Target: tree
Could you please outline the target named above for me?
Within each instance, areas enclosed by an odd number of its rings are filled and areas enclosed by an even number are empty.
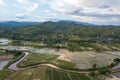
[[[94,72],[90,72],[89,75],[93,77],[94,76],[96,76],[96,73]]]
[[[97,64],[94,64],[93,67],[95,70],[97,68]]]

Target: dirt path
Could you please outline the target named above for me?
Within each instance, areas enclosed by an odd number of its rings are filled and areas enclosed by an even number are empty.
[[[113,76],[112,77],[114,78],[109,78],[105,80],[120,80],[120,78]]]

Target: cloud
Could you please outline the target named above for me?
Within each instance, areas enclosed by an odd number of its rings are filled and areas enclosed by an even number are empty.
[[[37,9],[38,5],[38,3],[36,3],[32,4],[27,10],[27,13],[30,13]]]
[[[16,17],[20,19],[25,19],[29,17],[30,17],[30,16],[32,13],[33,12],[38,8],[39,4],[37,3],[33,3],[27,0],[15,0],[19,3],[24,5],[21,5],[24,7],[25,11],[26,12],[16,14]]]
[[[0,6],[4,6],[5,4],[3,0],[0,0]]]
[[[29,3],[28,0],[16,0],[18,3],[25,4]]]
[[[40,20],[38,19],[49,20],[64,19],[68,19],[89,22],[93,21],[96,22],[96,21],[100,23],[107,22],[111,21],[110,22],[111,24],[112,20],[114,22],[120,21],[120,0],[87,0],[11,0],[0,0],[0,9],[1,16],[5,18],[6,19],[13,19],[13,17],[15,14],[15,19],[18,20],[31,20],[35,19]],[[6,13],[6,11],[8,11],[11,13]],[[6,6],[2,6],[1,8],[1,5],[5,5]],[[6,17],[6,15],[8,16],[10,17]],[[42,18],[40,17],[41,15],[42,17]],[[12,14],[13,16],[11,16]],[[13,6],[14,5],[16,6]]]
[[[16,17],[20,19],[27,19],[28,17],[28,15],[24,14],[20,13],[22,14],[16,14]]]
[[[106,20],[111,19],[116,20],[120,19],[120,5],[117,3],[120,3],[120,0],[115,0],[114,2],[111,0],[103,0],[105,1],[97,0],[52,0],[49,4],[49,5],[54,12],[55,10],[55,12],[71,16],[76,16],[77,18],[81,18],[81,17],[85,19],[89,18],[90,21],[90,19],[93,20],[95,19],[100,20]]]
[[[3,0],[0,0],[0,4],[4,3],[3,2]]]

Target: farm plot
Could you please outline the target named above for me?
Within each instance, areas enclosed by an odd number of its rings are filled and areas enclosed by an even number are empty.
[[[103,50],[108,50],[108,51],[112,49],[106,45],[96,43],[95,46]]]
[[[35,70],[34,68],[32,69],[30,69],[22,71],[20,74],[16,76],[13,80],[29,80],[31,75],[32,75]]]
[[[14,56],[12,55],[3,55],[5,56],[0,56],[0,59],[1,61],[12,60]]]
[[[18,71],[11,73],[11,75],[10,75],[6,78],[3,80],[13,80],[16,76],[20,74],[21,71]]]
[[[45,66],[40,66],[42,67],[37,67],[29,69],[28,69],[21,71],[17,71],[13,73],[3,80],[45,80],[45,72],[47,67]]]
[[[58,70],[50,68],[49,67],[46,71],[46,80],[94,80],[92,79],[85,74],[83,74],[71,73]]]
[[[37,64],[47,62],[51,62],[56,59],[57,59],[58,55],[48,54],[43,53],[39,54],[36,54],[34,53],[32,54],[23,61],[17,66],[21,67],[25,67]]]
[[[106,66],[111,64],[115,58],[120,58],[120,53],[119,55],[120,52],[110,52],[112,53],[108,52],[99,53],[92,51],[88,51],[76,52],[72,52],[74,53],[67,51],[63,51],[61,52],[62,56],[59,56],[59,59],[67,61],[69,61],[76,64],[76,68],[83,69],[89,69],[93,68],[93,66],[95,63],[97,68],[106,67]]]
[[[0,69],[0,80],[2,80],[11,73],[9,72],[11,71],[1,71]]]
[[[37,67],[32,75],[31,80],[45,80],[45,73],[47,66],[43,66],[41,67]]]
[[[52,49],[44,48],[42,49],[37,49],[33,52],[36,53],[40,53],[53,54],[60,54],[60,51],[59,51],[55,49]]]

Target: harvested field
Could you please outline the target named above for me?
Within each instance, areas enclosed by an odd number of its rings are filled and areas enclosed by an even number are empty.
[[[0,61],[12,60],[14,56],[12,55],[3,55],[5,56],[0,56]]]
[[[98,68],[104,67],[111,64],[115,58],[120,58],[120,52],[111,52],[109,51],[108,53],[108,51],[100,53],[95,52],[93,51],[89,51],[75,52],[70,52],[66,50],[62,50],[61,52],[61,56],[59,56],[59,58],[57,59],[59,59],[75,63],[76,64],[76,68],[83,69],[88,69],[93,68],[93,65],[96,64],[97,65],[97,69]]]

